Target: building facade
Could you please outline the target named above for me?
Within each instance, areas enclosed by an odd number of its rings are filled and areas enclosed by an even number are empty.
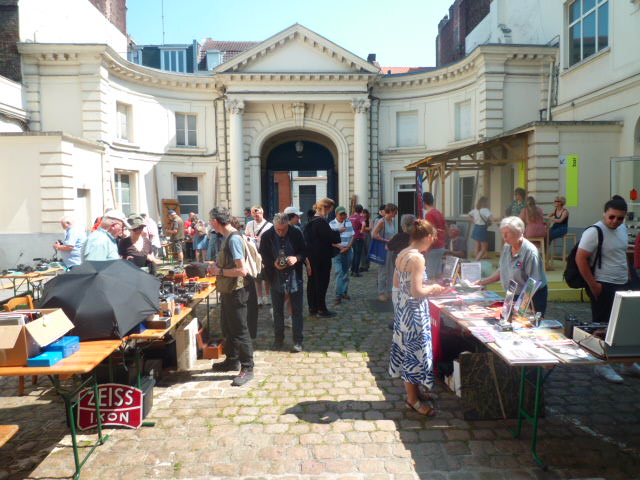
[[[293,204],[328,195],[345,205],[356,201],[375,211],[381,202],[397,202],[403,211],[413,211],[416,172],[406,166],[431,157],[469,151],[482,168],[465,169],[442,166],[441,181],[424,185],[435,190],[446,216],[462,217],[480,194],[487,194],[497,215],[509,204],[514,186],[525,185],[546,210],[555,195],[567,188],[560,157],[580,155],[580,201],[583,208],[571,207],[572,226],[589,224],[592,210],[609,196],[610,158],[637,155],[638,121],[637,91],[640,62],[628,36],[638,37],[638,1],[617,3],[598,1],[598,9],[607,3],[607,45],[592,53],[580,43],[580,58],[569,66],[569,28],[587,17],[571,18],[572,2],[558,2],[554,13],[563,19],[559,43],[522,45],[497,43],[479,45],[453,65],[403,74],[384,74],[376,63],[364,60],[298,23],[198,74],[161,71],[127,61],[126,36],[87,1],[75,0],[100,27],[71,43],[64,35],[77,20],[58,14],[60,32],[34,27],[38,22],[24,17],[20,1],[20,39],[21,81],[2,80],[0,110],[0,169],[10,173],[1,179],[4,208],[0,218],[0,266],[10,266],[16,253],[40,257],[60,235],[59,218],[73,214],[82,225],[88,225],[107,208],[116,206],[128,212],[145,212],[160,221],[165,200],[178,200],[183,212],[205,213],[215,205],[228,205],[239,218],[247,206],[261,204],[273,211],[285,200],[279,186],[288,184]],[[490,163],[485,142],[504,136],[520,139],[517,145],[506,142],[490,143],[497,158],[515,155],[516,161]],[[502,15],[518,26],[517,16],[512,10]],[[606,64],[606,75],[592,73]],[[605,168],[598,182],[593,175]],[[503,3],[493,1],[491,11]]]

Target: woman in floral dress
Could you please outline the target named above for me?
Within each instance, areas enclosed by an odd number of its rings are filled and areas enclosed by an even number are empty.
[[[431,326],[428,302],[428,295],[441,293],[445,288],[437,284],[427,285],[427,277],[425,269],[425,259],[423,253],[427,251],[438,235],[436,228],[425,220],[415,220],[410,235],[410,245],[398,255],[395,266],[394,285],[399,288],[398,301],[395,309],[394,328],[389,367],[389,374],[395,378],[402,377],[407,395],[406,402],[408,407],[423,415],[432,416],[437,412],[424,402],[430,398],[420,394],[419,385],[423,385],[430,389],[434,386],[433,359],[431,337]]]

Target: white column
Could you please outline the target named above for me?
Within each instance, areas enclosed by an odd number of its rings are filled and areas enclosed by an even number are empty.
[[[261,177],[261,166],[260,157],[259,156],[255,157],[250,157],[250,198],[251,206],[260,205],[262,204],[261,189],[262,182]]]
[[[353,192],[357,197],[357,202],[363,205],[368,205],[370,196],[369,187],[369,132],[367,126],[367,117],[371,102],[367,99],[353,100],[352,106],[354,113],[354,177]],[[348,203],[348,199],[340,199],[344,203]]]
[[[230,203],[229,207],[232,214],[239,218],[243,217],[244,200],[243,147],[243,123],[244,101],[232,99],[226,101],[226,105],[229,115],[229,134],[230,138],[229,143],[229,174]]]

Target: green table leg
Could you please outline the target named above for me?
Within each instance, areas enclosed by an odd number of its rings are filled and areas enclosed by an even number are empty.
[[[543,462],[537,455],[537,438],[539,419],[541,407],[541,402],[542,390],[544,383],[550,374],[552,370],[543,376],[543,367],[522,367],[519,394],[517,428],[511,433],[517,438],[521,433],[523,419],[532,424],[531,443],[531,453],[533,458],[536,462],[543,470],[547,470],[547,466]],[[533,413],[529,413],[525,407],[525,386],[527,382],[534,387],[534,406]],[[531,381],[527,379],[527,373],[528,369],[534,372],[535,380]]]
[[[100,414],[100,398],[98,392],[98,387],[95,375],[91,373],[91,376],[74,388],[69,390],[63,389],[60,383],[59,377],[51,375],[49,377],[54,387],[63,399],[68,418],[70,425],[75,466],[74,480],[79,480],[82,467],[96,448],[104,443],[109,437],[109,435],[103,436],[102,431],[102,424]],[[86,393],[73,400],[86,386],[92,389],[96,403],[96,415],[98,435],[98,440],[91,448],[84,458],[80,460],[77,442],[76,427],[76,422],[74,410]]]

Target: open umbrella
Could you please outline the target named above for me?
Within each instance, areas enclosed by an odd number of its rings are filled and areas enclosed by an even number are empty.
[[[121,338],[145,319],[149,315],[159,311],[159,280],[124,260],[111,260],[109,261],[88,261],[66,273],[56,277],[45,284],[43,295],[39,304],[41,308],[61,308],[76,327],[71,334],[79,336],[81,340]]]

